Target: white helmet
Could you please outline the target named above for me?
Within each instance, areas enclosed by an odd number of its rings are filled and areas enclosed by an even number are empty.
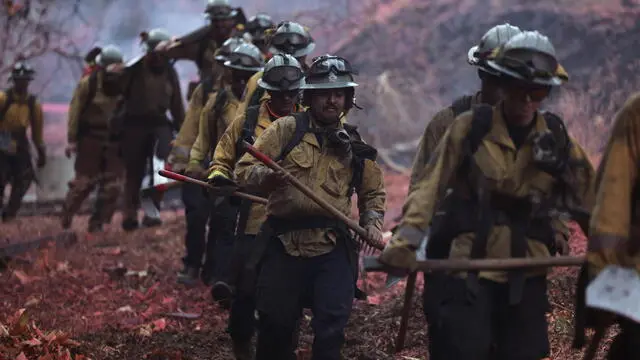
[[[272,91],[288,91],[301,89],[305,84],[303,71],[301,65],[292,55],[286,54],[275,54],[267,63],[265,66],[263,75],[258,81],[258,86],[264,89]]]
[[[486,32],[482,37],[479,44],[470,48],[468,52],[468,63],[474,66],[478,66],[483,70],[491,73],[495,73],[489,70],[485,65],[485,62],[495,49],[499,48],[516,35],[521,33],[523,31],[518,27],[507,23],[495,26]]]
[[[557,86],[562,85],[565,79],[559,72],[560,67],[558,62],[555,49],[549,38],[536,31],[526,31],[511,38],[499,51],[494,58],[486,61],[488,67],[503,75],[539,85]]]
[[[264,59],[259,48],[251,43],[242,43],[234,49],[228,57],[228,60],[224,61],[224,66],[234,69],[253,72],[263,71]]]

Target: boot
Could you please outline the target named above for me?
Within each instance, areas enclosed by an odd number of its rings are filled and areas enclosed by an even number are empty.
[[[254,349],[251,340],[247,340],[241,341],[233,340],[233,350],[234,356],[236,360],[254,360]]]
[[[226,282],[222,281],[216,281],[211,289],[211,293],[214,300],[219,303],[222,307],[226,309],[230,308],[232,298],[233,294],[233,290],[231,286],[229,286]]]
[[[150,217],[145,215],[142,220],[142,225],[145,227],[153,227],[162,225],[162,220],[159,218]]]
[[[185,266],[183,270],[177,274],[177,282],[186,285],[191,286],[196,285],[199,279],[199,269],[194,267],[189,266]]]
[[[128,232],[136,230],[139,226],[139,224],[138,220],[134,218],[135,219],[123,219],[123,220],[121,225],[123,230]]]

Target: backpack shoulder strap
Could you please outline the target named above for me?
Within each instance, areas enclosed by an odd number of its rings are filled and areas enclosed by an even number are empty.
[[[248,103],[248,106],[260,105],[260,100],[263,96],[266,90],[262,87],[258,86],[253,93]]]
[[[490,105],[480,104],[473,108],[473,112],[470,130],[466,137],[465,141],[467,150],[467,155],[473,155],[477,150],[482,141],[482,140],[491,129],[493,116],[493,110]]]
[[[196,57],[195,62],[199,70],[203,68],[204,62],[204,56],[206,52],[208,44],[208,42],[206,38],[204,38],[199,41],[198,46],[198,51]]]
[[[29,112],[29,117],[30,125],[32,129],[34,128],[35,120],[35,106],[36,98],[34,95],[30,94],[27,98],[27,104]]]
[[[215,123],[209,124],[210,140],[212,142],[215,140],[212,136],[217,126],[217,122],[223,115],[224,108],[228,101],[228,94],[226,89],[222,88],[218,91],[212,110],[213,119]]]
[[[553,134],[555,140],[565,149],[569,149],[571,143],[569,135],[563,120],[556,114],[545,110],[542,114],[548,128]]]
[[[255,133],[255,129],[257,125],[259,113],[259,106],[248,106],[245,111],[245,118],[241,132],[241,135],[238,139],[236,146],[237,157],[239,158],[245,152],[244,150],[243,141],[245,141],[252,145],[253,145],[255,141],[254,137]]]
[[[89,75],[88,80],[88,94],[82,109],[81,114],[84,114],[87,110],[93,101],[96,95],[97,91],[97,83],[98,81],[97,76],[97,72],[94,71]]]
[[[1,122],[6,114],[6,113],[15,100],[14,97],[13,91],[9,89],[5,92],[6,98],[5,104],[4,105],[2,109],[0,109],[0,120]]]
[[[215,91],[214,90],[214,82],[212,78],[212,77],[207,76],[202,78],[201,82],[202,86],[201,85],[202,95],[202,101],[203,107],[206,102],[209,94],[210,94]]]
[[[282,150],[280,154],[274,161],[279,161],[284,159],[302,140],[304,136],[309,130],[309,118],[307,112],[298,112],[290,115],[294,116],[296,123],[296,128],[292,137]]]
[[[473,96],[467,95],[461,97],[454,100],[450,106],[453,112],[454,118],[467,111],[471,109],[472,107]]]

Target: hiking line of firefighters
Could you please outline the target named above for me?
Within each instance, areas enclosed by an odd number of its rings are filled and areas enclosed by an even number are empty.
[[[98,186],[97,201],[88,228],[95,233],[111,220],[124,177],[123,230],[137,229],[140,186],[154,149],[167,158],[172,171],[207,181],[215,189],[234,189],[228,192],[211,191],[191,182],[181,188],[186,214],[186,253],[178,281],[185,284],[210,283],[214,299],[230,309],[229,327],[235,359],[295,359],[302,308],[312,309],[313,360],[339,359],[354,298],[366,296],[357,287],[359,242],[381,243],[386,191],[374,148],[364,142],[346,117],[355,104],[355,73],[346,59],[326,54],[306,62],[316,45],[305,26],[287,20],[276,25],[263,13],[244,21],[244,14],[225,0],[209,0],[205,11],[209,24],[177,40],[159,28],[141,35],[147,54],[125,65],[120,50],[115,45],[93,50],[87,59],[95,60],[76,87],[70,107],[67,155],[76,154],[75,171],[61,217],[62,226],[68,229],[83,200]],[[559,115],[539,109],[551,91],[569,80],[548,37],[504,23],[489,30],[467,54],[469,64],[477,68],[482,87],[473,95],[463,96],[436,114],[427,126],[416,155],[402,219],[378,260],[402,276],[417,269],[416,253],[428,231],[427,259],[542,258],[568,253],[569,217],[578,222],[590,239],[583,273],[588,281],[612,263],[640,270],[639,241],[631,232],[639,223],[635,194],[640,156],[640,97],[633,94],[616,116],[609,143],[597,174],[579,143],[569,136]],[[546,315],[550,309],[547,293],[546,269],[529,271],[433,271],[425,273],[424,310],[428,323],[430,359],[462,360],[477,359],[537,360],[550,357]],[[45,165],[41,106],[27,88],[35,73],[25,62],[18,62],[10,76],[14,87],[0,94],[0,185],[11,184],[11,195],[2,215],[5,222],[14,217],[33,176],[26,130],[30,126],[39,168]],[[588,327],[603,327],[618,322],[622,327],[609,352],[609,359],[640,359],[640,324],[623,318],[585,308],[577,310],[579,339]],[[177,75],[170,61],[185,58],[197,63],[201,80],[190,95],[186,115],[183,109]],[[352,195],[357,194],[361,237],[354,237],[347,223],[336,219],[318,202],[309,199],[291,177],[346,216],[350,216]],[[268,198],[266,205],[231,195],[237,189]],[[275,169],[248,148],[245,142],[280,165]],[[180,129],[176,139],[171,142],[171,129]],[[581,281],[578,296],[583,297],[586,283]]]

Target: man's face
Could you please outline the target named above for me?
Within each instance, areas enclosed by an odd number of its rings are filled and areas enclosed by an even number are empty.
[[[29,80],[25,79],[14,79],[13,81],[14,85],[14,89],[18,92],[26,92],[28,89],[29,84]]]
[[[293,109],[294,105],[298,99],[300,90],[291,90],[287,91],[269,91],[270,97],[270,106],[273,111],[280,115],[285,115],[290,113]]]
[[[317,120],[322,123],[327,124],[335,123],[339,122],[340,114],[344,112],[346,100],[346,94],[345,89],[316,89],[311,91],[310,102],[311,102],[310,106],[313,113]]]
[[[510,115],[519,117],[521,119],[532,119],[534,114],[539,108],[543,100],[546,99],[549,94],[550,90],[549,86],[530,84],[517,81],[507,81],[502,87],[504,106]]]
[[[214,34],[221,39],[227,39],[231,34],[236,23],[235,19],[230,18],[228,19],[218,19],[213,21],[212,24],[215,31]]]
[[[231,80],[232,84],[231,84],[233,91],[237,94],[241,94],[243,93],[247,83],[250,78],[254,73],[254,72],[235,69],[231,69]]]

